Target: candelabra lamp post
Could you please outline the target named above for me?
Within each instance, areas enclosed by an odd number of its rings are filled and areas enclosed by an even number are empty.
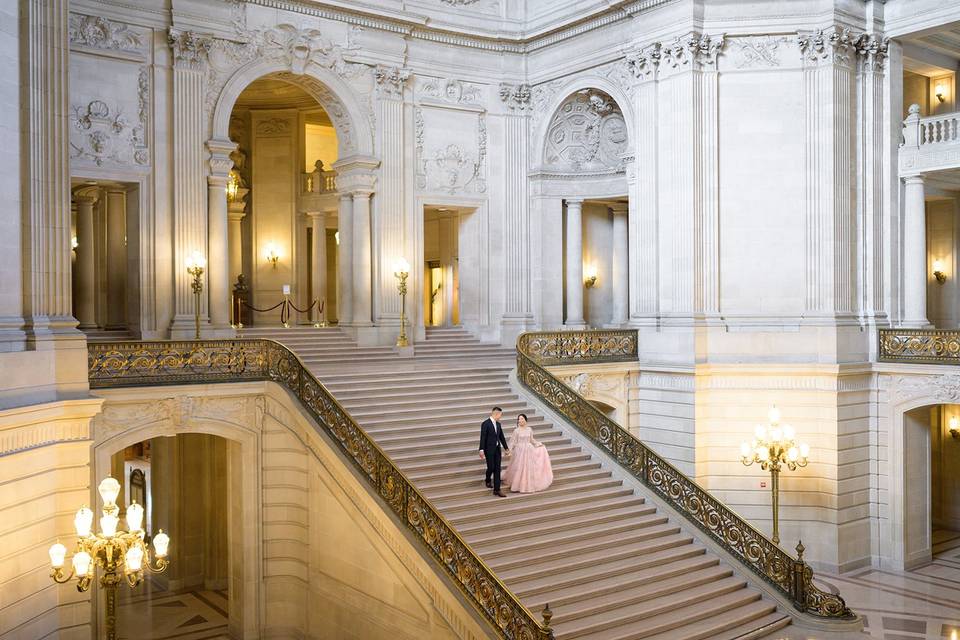
[[[68,575],[64,571],[67,548],[59,542],[51,546],[49,553],[52,570],[51,576],[56,583],[64,584],[76,577],[78,591],[85,593],[93,583],[97,567],[102,568],[99,582],[106,595],[106,640],[117,640],[117,615],[116,610],[117,588],[125,580],[132,589],[142,582],[144,572],[161,573],[168,567],[167,553],[170,538],[160,530],[152,541],[156,562],[151,565],[150,552],[144,539],[145,533],[142,528],[144,509],[134,501],[126,510],[127,532],[119,528],[119,508],[116,503],[120,488],[118,481],[107,476],[98,487],[103,503],[99,533],[92,530],[94,513],[85,505],[77,512],[74,521],[77,536],[76,551],[72,558],[72,568]]]
[[[200,340],[200,316],[201,300],[200,298],[203,288],[202,276],[204,272],[205,264],[205,259],[199,252],[195,251],[186,259],[186,266],[188,274],[193,278],[191,286],[195,301],[195,339]]]
[[[789,425],[780,425],[780,412],[774,405],[769,412],[769,425],[758,425],[755,430],[755,438],[750,442],[744,441],[741,445],[741,460],[745,467],[757,462],[764,471],[769,471],[771,475],[773,530],[772,541],[779,545],[779,476],[783,467],[793,471],[808,464],[809,446],[805,443],[795,442],[795,430]]]
[[[405,308],[405,299],[407,292],[407,281],[410,270],[410,265],[405,259],[401,258],[395,265],[394,275],[398,280],[398,291],[401,298],[400,321],[400,332],[397,339],[396,347],[407,347],[409,344],[405,328],[406,323]]]

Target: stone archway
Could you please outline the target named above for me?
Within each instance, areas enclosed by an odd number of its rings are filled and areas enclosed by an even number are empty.
[[[156,390],[146,397],[142,390],[131,390],[104,392],[107,398],[102,411],[94,420],[94,437],[91,474],[93,487],[111,471],[111,459],[114,454],[136,443],[158,437],[171,437],[183,434],[208,434],[228,440],[227,461],[229,486],[241,488],[229,496],[227,531],[229,599],[229,626],[231,637],[250,640],[260,637],[264,598],[262,591],[261,559],[262,547],[260,522],[261,502],[260,473],[243,471],[258,469],[261,436],[257,416],[262,413],[262,401],[250,397],[230,398],[191,397],[173,388]],[[102,610],[95,592],[93,596],[95,611]],[[101,624],[102,614],[95,617],[97,627]]]

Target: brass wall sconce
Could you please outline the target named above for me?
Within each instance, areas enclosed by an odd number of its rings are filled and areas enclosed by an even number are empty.
[[[935,260],[933,263],[933,274],[935,278],[938,283],[943,284],[946,280],[946,275],[943,270],[943,264],[941,260]]]
[[[946,98],[946,86],[943,84],[937,84],[935,87],[935,96],[940,103],[944,102]]]
[[[949,425],[948,429],[951,436],[955,439],[960,440],[960,417],[956,416],[952,416],[949,420]]]
[[[78,249],[79,244],[77,235],[73,235],[71,239],[71,248],[74,250]]]
[[[280,258],[279,251],[274,243],[269,243],[266,248],[266,260],[271,263],[273,268],[276,269],[278,262]]]
[[[237,199],[240,184],[239,175],[235,170],[230,170],[226,186],[226,194],[229,202],[235,202]]]
[[[597,268],[593,265],[587,265],[584,269],[584,283],[586,288],[592,288],[596,285],[597,281]]]

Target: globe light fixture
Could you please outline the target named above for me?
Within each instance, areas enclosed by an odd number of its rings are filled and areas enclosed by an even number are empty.
[[[76,578],[78,592],[85,592],[92,586],[97,567],[101,568],[100,585],[106,596],[106,640],[117,640],[116,600],[118,587],[124,579],[132,589],[140,584],[145,572],[161,573],[169,566],[166,558],[169,546],[169,537],[161,531],[153,539],[153,561],[141,527],[144,513],[142,506],[133,501],[126,511],[127,531],[120,528],[120,511],[116,502],[120,489],[119,483],[112,477],[106,477],[98,488],[103,503],[99,532],[95,533],[91,530],[94,514],[87,506],[81,506],[73,520],[77,536],[76,551],[71,560],[71,570],[69,574],[64,573],[68,548],[59,541],[49,548],[52,580],[62,585]]]
[[[805,443],[798,443],[795,439],[795,431],[791,425],[780,425],[781,414],[777,407],[773,405],[768,414],[769,424],[756,426],[754,439],[750,442],[741,442],[741,461],[746,467],[757,462],[764,471],[769,471],[771,475],[772,508],[773,512],[773,530],[772,541],[779,545],[779,476],[783,467],[793,471],[808,464],[809,446]]]

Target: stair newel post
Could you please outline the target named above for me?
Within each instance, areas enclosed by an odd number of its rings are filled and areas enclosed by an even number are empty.
[[[547,638],[553,638],[552,630],[550,625],[553,613],[548,602],[542,612],[543,624],[542,623],[543,628],[547,633]]]
[[[807,566],[803,558],[803,554],[805,550],[801,539],[796,546],[797,558],[793,563],[792,570],[792,585],[794,604],[801,611],[806,611],[806,578]]]

